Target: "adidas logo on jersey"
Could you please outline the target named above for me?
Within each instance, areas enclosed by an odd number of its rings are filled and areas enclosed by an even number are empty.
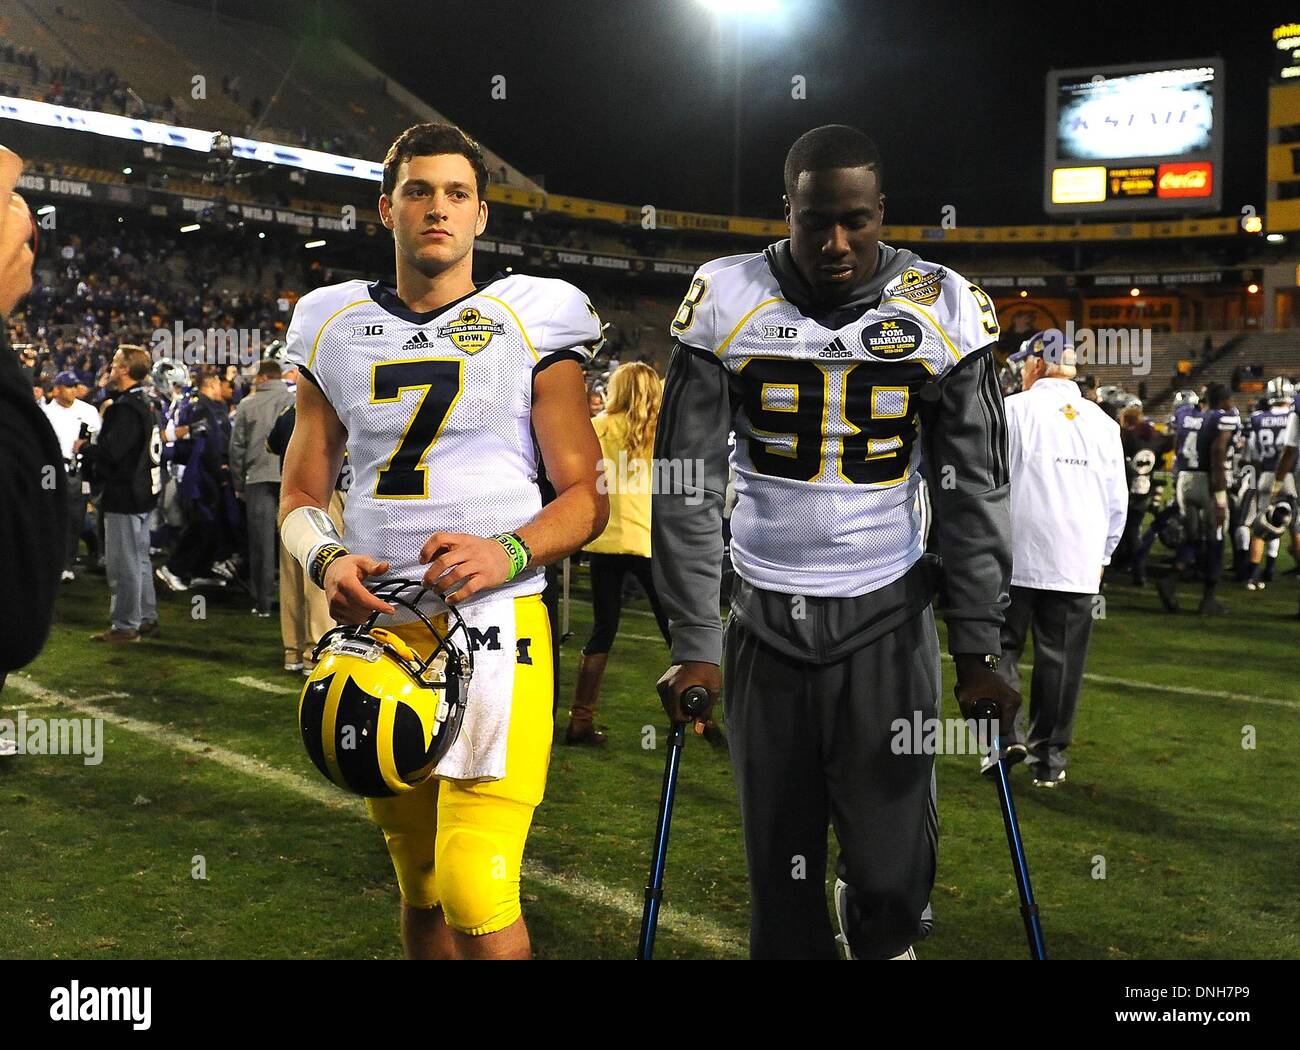
[[[414,349],[427,349],[431,346],[432,342],[424,331],[417,331],[414,336],[401,346],[401,350],[404,351]]]

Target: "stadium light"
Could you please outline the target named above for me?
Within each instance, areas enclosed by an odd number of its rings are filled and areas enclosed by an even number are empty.
[[[180,232],[185,233],[194,232],[200,230],[202,225],[195,223],[180,227]]]
[[[1029,294],[1027,290],[1022,289],[1019,293],[1020,298],[1027,298]]]
[[[780,0],[701,0],[704,6],[708,8],[716,14],[724,17],[737,16],[747,18],[766,17],[778,13],[780,9]]]
[[[729,21],[733,55],[732,62],[734,68],[733,115],[732,214],[740,215],[741,128],[742,84],[744,43],[744,26],[746,22],[754,23],[764,20],[774,20],[783,13],[783,0],[700,0],[701,4],[718,18],[719,22]]]
[[[36,215],[43,215],[51,213],[55,211],[55,205],[51,204],[48,204],[36,210]]]
[[[1247,290],[1248,294],[1253,295],[1257,294],[1259,291],[1259,285],[1255,283],[1248,284]]]
[[[266,235],[264,231],[259,231],[258,235],[259,239],[265,239]]]
[[[128,166],[122,169],[122,173],[125,175],[132,175],[133,171],[132,167]]]
[[[1129,295],[1133,297],[1137,297],[1141,294],[1139,288],[1135,287],[1130,289]]]
[[[1271,233],[1266,236],[1266,240],[1270,243],[1284,243],[1286,239],[1284,234],[1279,233]]]
[[[320,247],[327,243],[324,239],[307,242],[304,244],[304,248],[310,249]]]

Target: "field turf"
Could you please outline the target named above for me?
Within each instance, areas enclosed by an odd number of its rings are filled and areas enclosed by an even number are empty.
[[[241,591],[212,592],[204,620],[192,619],[189,596],[161,595],[163,635],[136,645],[105,649],[86,640],[107,623],[104,577],[85,574],[63,590],[53,634],[44,653],[0,694],[0,717],[70,717],[91,708],[108,716],[103,763],[87,767],[78,756],[26,756],[0,761],[0,880],[6,907],[0,930],[0,958],[397,958],[397,890],[381,837],[356,803],[321,779],[301,748],[294,714],[301,676],[281,671],[278,620],[255,620]],[[1292,675],[1298,636],[1296,576],[1281,576],[1267,591],[1251,594],[1225,580],[1220,593],[1231,615],[1208,621],[1160,612],[1153,589],[1111,581],[1094,635],[1066,785],[1051,791],[1032,788],[1023,766],[1013,772],[1021,823],[1050,955],[1059,958],[1294,958],[1300,955],[1300,899],[1293,891],[1300,789],[1300,683]],[[539,808],[526,859],[525,908],[538,958],[630,958],[634,951],[663,762],[665,725],[652,689],[668,658],[643,601],[625,615],[604,687],[600,719],[611,741],[603,752],[555,745],[546,802]],[[744,957],[748,919],[747,887],[735,794],[727,757],[694,737],[687,744],[671,842],[658,957]],[[1023,958],[1026,950],[995,792],[970,755],[942,755],[938,761],[941,838],[933,936],[917,948],[922,958]],[[590,614],[579,573],[573,602],[574,636],[563,646],[558,727],[562,727]],[[952,663],[945,662],[945,715],[954,715]],[[1183,599],[1194,608],[1195,585],[1186,584]]]

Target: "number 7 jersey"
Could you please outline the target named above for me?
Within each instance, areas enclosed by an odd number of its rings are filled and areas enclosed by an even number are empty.
[[[602,339],[600,320],[584,294],[563,280],[514,275],[493,281],[440,309],[417,314],[403,306],[391,284],[356,280],[317,289],[299,299],[286,335],[286,359],[321,390],[347,431],[347,452],[355,477],[345,506],[345,542],[350,550],[391,562],[389,574],[369,580],[373,586],[394,578],[420,579],[427,567],[419,563],[419,551],[435,531],[450,531],[489,536],[517,529],[537,515],[541,507],[531,416],[534,374],[561,359],[586,361]],[[485,594],[518,596],[542,591],[544,574],[536,568]]]
[[[673,323],[672,334],[680,343],[712,354],[732,375],[735,442],[730,461],[736,477],[737,501],[731,519],[731,556],[738,574],[754,586],[781,593],[853,598],[899,579],[925,551],[914,496],[919,485],[921,393],[974,352],[997,340],[999,331],[992,303],[983,291],[951,271],[913,257],[885,286],[877,302],[867,303],[840,328],[825,327],[787,300],[763,253],[720,258],[700,268]],[[930,484],[943,484],[943,464],[926,464]]]

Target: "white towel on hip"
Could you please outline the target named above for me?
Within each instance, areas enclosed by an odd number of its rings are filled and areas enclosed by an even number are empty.
[[[498,780],[505,777],[507,769],[507,747],[517,661],[515,597],[503,596],[495,599],[479,599],[460,611],[469,631],[474,663],[464,718],[458,738],[436,768],[434,775],[440,778],[458,780]],[[455,643],[464,644],[458,636]]]

